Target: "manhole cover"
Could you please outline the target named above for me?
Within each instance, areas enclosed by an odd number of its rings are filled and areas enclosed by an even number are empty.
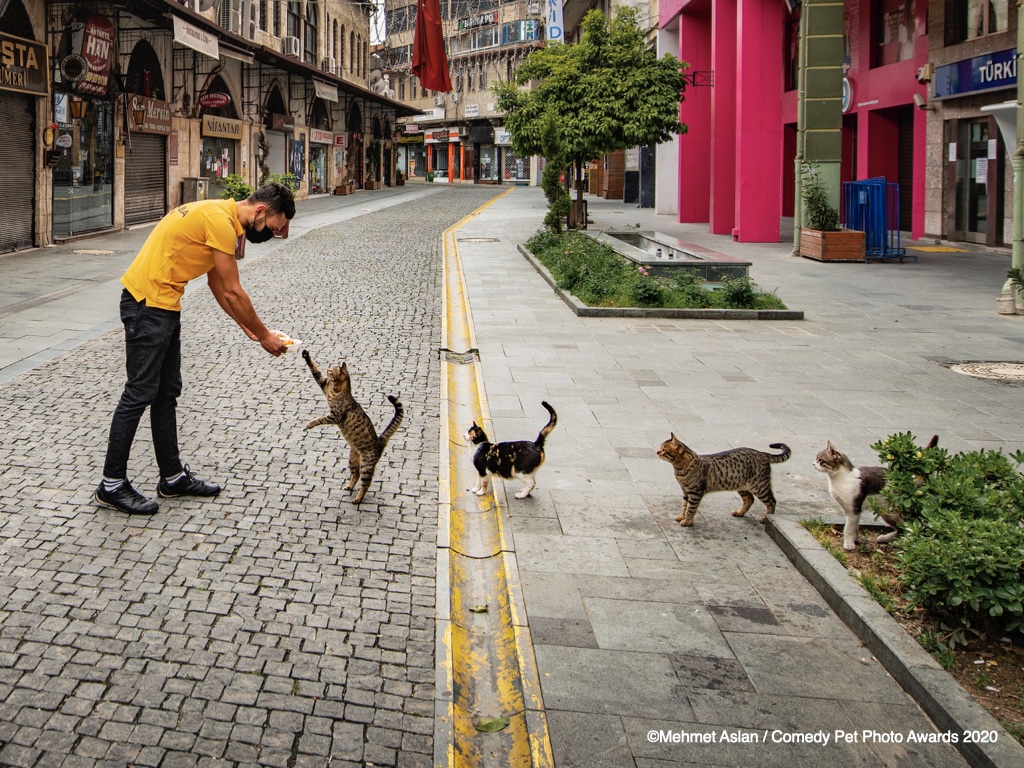
[[[111,250],[95,249],[77,249],[72,252],[76,254],[89,255],[110,255],[115,252]]]
[[[996,362],[974,362],[951,365],[951,370],[963,374],[975,377],[1007,381],[1024,381],[1024,363]]]
[[[458,238],[458,242],[479,243],[493,242],[497,242],[500,240],[498,238],[490,237],[469,237],[467,238]]]

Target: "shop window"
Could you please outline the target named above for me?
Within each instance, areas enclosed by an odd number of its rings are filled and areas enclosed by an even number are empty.
[[[945,7],[945,45],[951,45],[982,36],[1008,31],[1009,0],[947,0]]]
[[[882,66],[914,58],[916,36],[915,21],[915,4],[913,0],[884,0],[876,6],[876,14],[874,20],[876,45],[873,66]]]

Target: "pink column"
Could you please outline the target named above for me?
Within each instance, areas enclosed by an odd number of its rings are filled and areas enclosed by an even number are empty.
[[[679,155],[678,194],[678,221],[684,223],[701,223],[709,221],[709,205],[712,169],[711,146],[711,120],[713,88],[687,86],[680,108],[680,119],[687,127],[687,132],[678,138]],[[700,15],[682,14],[679,24],[680,60],[689,64],[686,74],[695,71],[712,69],[711,52],[711,21],[706,11]]]
[[[715,81],[711,115],[713,138],[712,150],[713,166],[709,231],[714,234],[731,234],[736,226],[736,214],[737,112],[737,59],[736,0],[713,0],[711,40],[712,44],[712,63]]]
[[[770,0],[739,0],[736,42],[737,47],[736,174],[736,227],[732,235],[741,242],[779,242],[782,190],[782,150],[781,95],[783,88],[780,36],[783,25],[784,3]],[[727,4],[729,0],[717,0],[716,9]]]

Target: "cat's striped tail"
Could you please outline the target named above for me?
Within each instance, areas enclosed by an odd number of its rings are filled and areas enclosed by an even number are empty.
[[[791,449],[786,444],[780,443],[774,443],[769,445],[771,448],[782,451],[778,454],[767,454],[769,458],[769,463],[780,463],[789,459],[791,455]]]
[[[404,408],[397,397],[389,395],[387,398],[394,407],[395,411],[393,418],[379,437],[381,448],[382,449],[386,446],[387,442],[398,429],[404,417]]]
[[[557,415],[554,409],[546,401],[541,401],[542,406],[549,412],[550,416],[548,423],[541,430],[535,442],[538,449],[543,449],[547,435],[552,431],[557,422]]]

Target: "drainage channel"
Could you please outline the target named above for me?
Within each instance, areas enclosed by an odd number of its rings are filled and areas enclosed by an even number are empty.
[[[475,213],[444,233],[440,464],[440,500],[437,554],[437,670],[435,710],[435,766],[450,768],[490,768],[494,766],[549,768],[553,765],[547,725],[505,508],[502,483],[492,483],[492,492],[480,498],[469,490],[475,483],[469,448],[463,435],[473,420],[491,429],[455,234]]]

